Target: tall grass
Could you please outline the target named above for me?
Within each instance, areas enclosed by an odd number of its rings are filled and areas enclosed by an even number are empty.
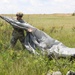
[[[75,61],[73,60],[74,61],[69,61],[68,57],[67,59],[64,59],[63,58],[56,60],[57,59],[49,60],[47,56],[41,56],[43,55],[37,56],[36,56],[30,53],[25,49],[26,50],[23,50],[21,45],[19,41],[18,40],[17,44],[14,49],[9,48],[10,44],[10,40],[13,28],[7,23],[4,21],[0,19],[0,75],[46,75],[49,71],[51,72],[59,70],[64,74],[62,75],[65,75],[68,70],[70,69],[75,71]],[[45,32],[49,35],[55,39],[59,40],[60,41],[66,45],[67,46],[71,47],[75,47],[75,22],[74,24],[75,20],[75,17],[73,16],[65,16],[67,15],[63,16],[62,15],[58,16],[52,15],[47,15],[43,14],[45,15],[26,15],[23,17],[25,21],[26,21],[36,27]],[[11,16],[10,14],[9,16]]]

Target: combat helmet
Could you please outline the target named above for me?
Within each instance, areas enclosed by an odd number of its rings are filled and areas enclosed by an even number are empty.
[[[23,17],[23,13],[22,12],[18,12],[17,11],[16,16]]]

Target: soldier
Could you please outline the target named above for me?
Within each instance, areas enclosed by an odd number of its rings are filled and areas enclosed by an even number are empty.
[[[12,49],[15,45],[18,39],[20,41],[23,47],[24,50],[24,41],[25,35],[24,34],[24,30],[19,28],[13,27],[12,37],[10,42],[11,44]],[[22,20],[23,14],[24,13],[18,12],[16,15],[16,20],[22,23],[24,23],[23,18]]]

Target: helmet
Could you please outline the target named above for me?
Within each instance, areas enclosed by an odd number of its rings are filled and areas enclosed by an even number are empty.
[[[18,12],[16,15],[16,16],[23,17],[23,13],[22,12]]]

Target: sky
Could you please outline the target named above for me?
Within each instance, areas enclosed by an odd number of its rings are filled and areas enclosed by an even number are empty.
[[[62,13],[71,13],[75,12],[75,0],[1,0],[0,3],[0,14],[14,14],[18,12],[23,12],[25,14],[47,14]]]

